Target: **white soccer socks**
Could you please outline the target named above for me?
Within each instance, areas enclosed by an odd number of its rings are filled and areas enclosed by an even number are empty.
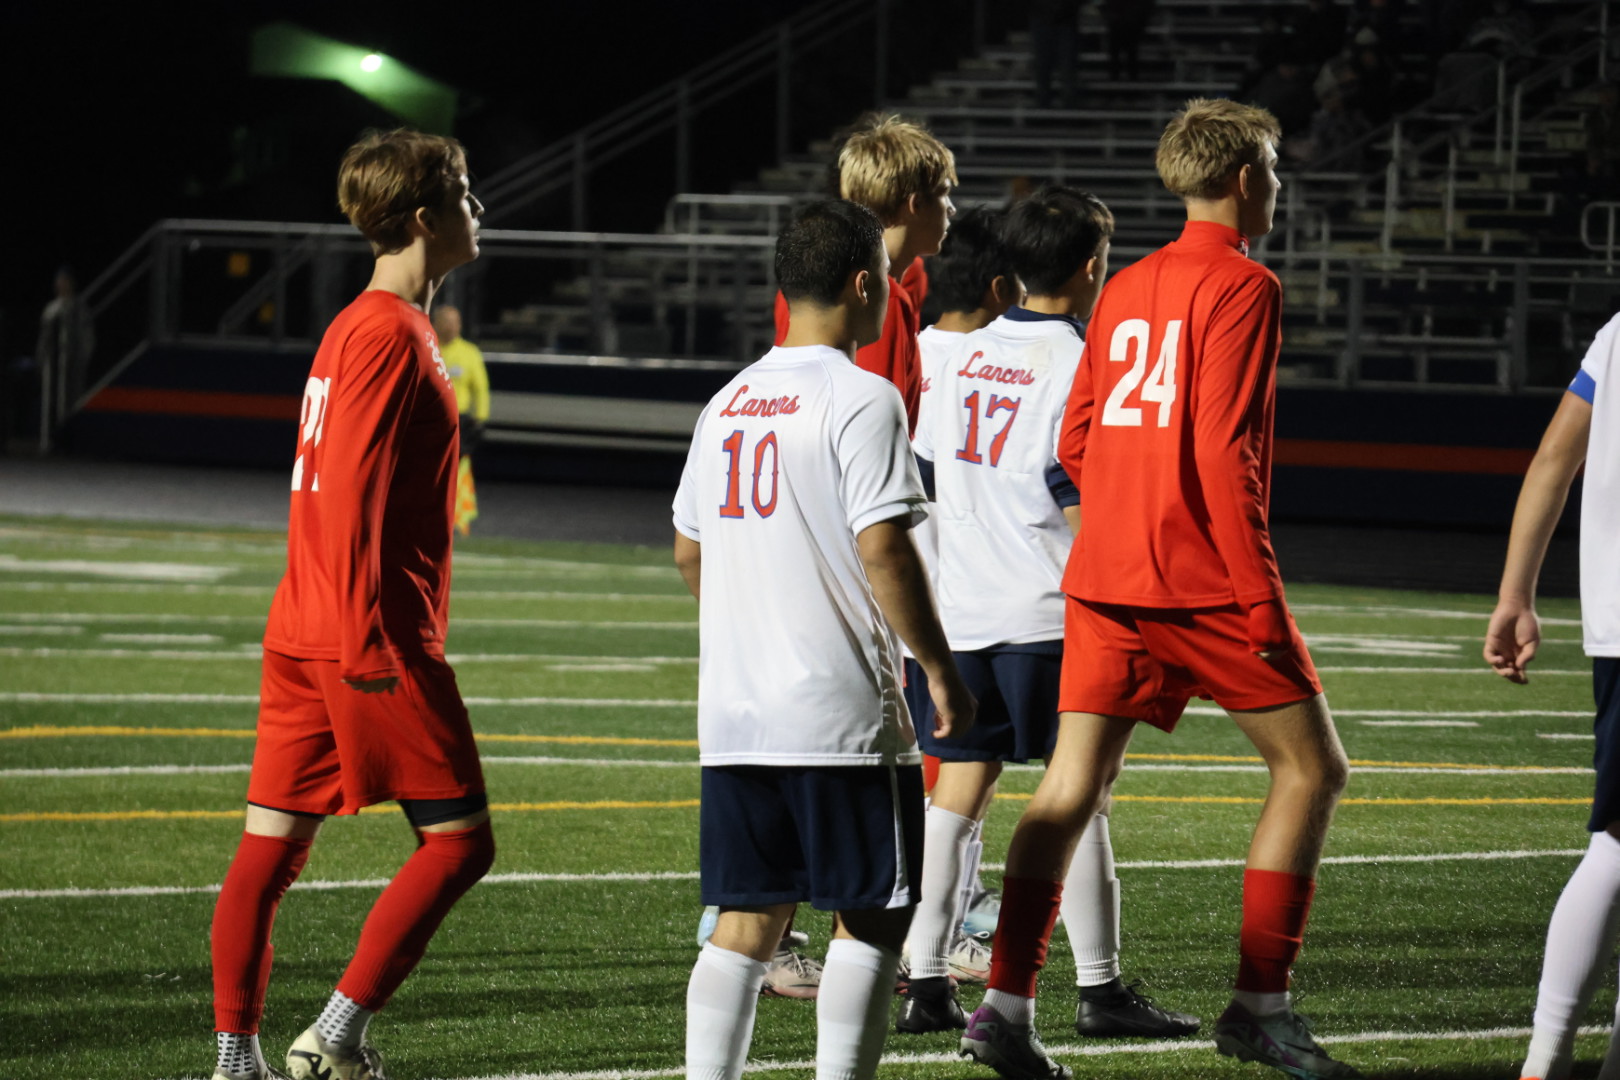
[[[1098,813],[1092,820],[1080,838],[1065,878],[1060,909],[1075,960],[1078,987],[1100,986],[1120,977],[1120,885],[1117,879],[1107,817]]]
[[[268,1074],[268,1069],[260,1047],[258,1035],[218,1031],[216,1035],[217,1052],[216,1077],[245,1078],[258,1078]]]
[[[686,1075],[689,1080],[737,1080],[742,1074],[754,1026],[758,999],[768,965],[741,954],[706,943],[700,953],[689,980],[686,1005]]]
[[[1576,1029],[1594,994],[1601,966],[1612,955],[1620,925],[1620,843],[1604,831],[1592,834],[1587,852],[1566,885],[1551,917],[1530,1046],[1521,1076],[1560,1080],[1569,1072]],[[1603,1076],[1611,1076],[1611,1069],[1619,1069],[1612,1046]]]
[[[878,1066],[889,1025],[889,1004],[893,994],[899,954],[857,940],[836,938],[829,944],[817,1004],[818,1031],[815,1080],[870,1080]]]
[[[966,852],[977,824],[970,819],[932,805],[925,816],[925,837],[921,884],[921,901],[914,915],[907,942],[911,979],[942,977],[948,974],[947,956],[961,919],[959,882]]]
[[[355,1050],[363,1044],[369,1021],[376,1013],[366,1009],[339,991],[335,990],[315,1025],[320,1037],[329,1045],[347,1050]]]

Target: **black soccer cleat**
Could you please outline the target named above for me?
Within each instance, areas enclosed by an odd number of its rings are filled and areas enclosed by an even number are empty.
[[[1196,1033],[1201,1025],[1200,1017],[1165,1009],[1137,990],[1137,984],[1121,985],[1114,993],[1106,997],[1095,996],[1090,1000],[1083,993],[1077,1009],[1075,1027],[1077,1035],[1094,1038],[1138,1037],[1143,1038],[1180,1038]]]
[[[948,977],[911,980],[902,999],[896,1022],[896,1030],[901,1033],[916,1034],[962,1030],[967,1027],[967,1020]]]

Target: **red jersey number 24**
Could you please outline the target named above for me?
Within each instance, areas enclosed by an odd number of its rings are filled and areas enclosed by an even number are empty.
[[[293,491],[304,490],[305,460],[307,451],[319,445],[323,434],[325,417],[329,401],[331,379],[310,377],[307,381],[301,408],[299,452],[293,469],[291,487]],[[319,491],[318,474],[312,474],[309,490]]]
[[[1139,386],[1138,402],[1157,404],[1156,425],[1167,428],[1176,394],[1177,356],[1182,320],[1172,320],[1166,324],[1159,339],[1157,359],[1150,373],[1145,369],[1154,330],[1146,319],[1130,319],[1121,322],[1115,329],[1110,345],[1109,363],[1131,363],[1130,367],[1114,386],[1105,403],[1100,424],[1106,426],[1143,426],[1142,405],[1128,403]]]

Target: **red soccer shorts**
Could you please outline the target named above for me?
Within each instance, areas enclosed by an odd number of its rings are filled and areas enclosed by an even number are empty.
[[[1201,610],[1141,608],[1083,602],[1070,597],[1066,600],[1064,652],[1059,703],[1060,712],[1079,712],[1132,718],[1171,732],[1191,697],[1209,698],[1228,710],[1271,709],[1317,695],[1322,689],[1310,656],[1291,614],[1288,619],[1292,642],[1284,653],[1264,661],[1249,650],[1246,612],[1236,606]]]
[[[366,805],[401,799],[450,799],[485,791],[474,735],[452,671],[443,658],[415,657],[404,665],[399,683],[391,693],[363,694],[340,681],[338,661],[294,659],[268,650],[264,653],[256,745],[247,801],[269,808],[313,814],[353,814]]]

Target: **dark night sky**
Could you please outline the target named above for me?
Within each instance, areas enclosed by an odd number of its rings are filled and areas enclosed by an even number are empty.
[[[6,353],[27,349],[55,267],[68,262],[88,281],[157,218],[179,215],[337,221],[330,188],[343,144],[368,123],[388,123],[354,98],[332,115],[320,89],[247,78],[248,40],[254,27],[279,19],[386,53],[463,91],[456,131],[468,144],[473,169],[487,173],[511,158],[560,136],[804,6],[791,0],[660,0],[623,3],[401,4],[250,0],[240,2],[115,4],[46,0],[8,0],[0,14],[13,126],[7,159],[12,220],[3,304]],[[285,161],[259,183],[229,184],[234,132],[246,123],[292,128]]]

